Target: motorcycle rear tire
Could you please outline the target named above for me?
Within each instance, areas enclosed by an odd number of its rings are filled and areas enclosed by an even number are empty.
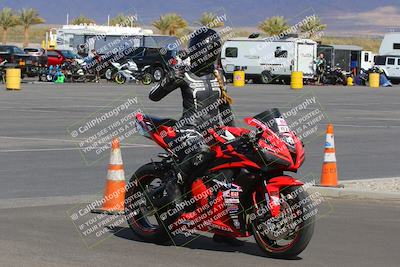
[[[129,201],[133,201],[131,197],[143,190],[144,186],[150,182],[149,179],[154,179],[154,177],[162,177],[162,171],[156,169],[155,165],[152,163],[148,163],[139,168],[131,178],[129,185],[132,185],[139,181],[138,186],[129,186],[125,195],[125,213],[127,220],[128,224],[133,232],[139,237],[144,240],[149,242],[158,243],[163,243],[171,239],[170,238],[166,229],[167,225],[165,225],[160,218],[157,211],[156,216],[159,226],[149,225],[146,219],[142,214],[134,215],[130,205]],[[146,201],[150,201],[149,198],[146,197]]]

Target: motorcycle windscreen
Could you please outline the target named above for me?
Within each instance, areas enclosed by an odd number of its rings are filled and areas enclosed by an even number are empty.
[[[267,110],[261,113],[254,116],[254,118],[260,121],[264,124],[274,132],[279,135],[279,134],[291,132],[286,122],[278,108],[272,108],[274,109]]]

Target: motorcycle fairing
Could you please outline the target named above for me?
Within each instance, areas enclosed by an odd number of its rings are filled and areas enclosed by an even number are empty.
[[[280,212],[280,192],[285,188],[291,186],[302,186],[305,184],[300,181],[292,177],[288,176],[278,176],[268,180],[264,180],[264,185],[266,188],[266,192],[269,194],[265,196],[272,216],[275,217],[279,216]]]

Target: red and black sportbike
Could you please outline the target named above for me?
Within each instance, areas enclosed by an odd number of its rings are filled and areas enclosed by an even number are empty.
[[[136,126],[141,134],[153,140],[168,152],[159,154],[161,161],[149,163],[139,168],[131,179],[126,194],[125,210],[128,223],[133,231],[144,240],[152,242],[164,242],[179,234],[187,235],[197,231],[204,231],[232,237],[248,237],[253,235],[261,249],[270,257],[283,258],[292,258],[302,252],[308,244],[313,234],[315,215],[307,213],[310,197],[304,189],[301,181],[284,174],[285,171],[296,172],[304,161],[304,153],[303,144],[289,128],[278,109],[272,109],[245,120],[248,125],[256,127],[253,131],[244,128],[228,127],[210,130],[213,143],[211,147],[215,154],[215,158],[206,172],[193,180],[189,186],[182,182],[182,177],[179,172],[178,159],[165,140],[165,138],[176,136],[174,120],[157,118],[139,113],[136,116]]]

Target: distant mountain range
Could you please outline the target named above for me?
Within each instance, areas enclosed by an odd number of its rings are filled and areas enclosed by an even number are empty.
[[[7,6],[15,9],[28,8],[32,7],[37,9],[42,17],[50,24],[65,24],[67,13],[71,19],[81,14],[93,18],[99,25],[107,22],[107,15],[114,16],[120,13],[134,13],[138,15],[139,21],[145,25],[149,25],[162,14],[173,12],[180,14],[191,23],[195,22],[204,11],[212,11],[219,14],[227,14],[227,24],[233,27],[256,27],[261,21],[270,16],[279,15],[285,16],[292,25],[300,21],[307,15],[316,14],[321,17],[323,23],[328,25],[327,33],[341,35],[381,35],[394,28],[400,28],[400,0],[355,0],[351,1],[347,0],[277,0],[206,0],[196,1],[174,0],[118,0],[114,1],[104,0],[57,0],[53,1],[43,0],[0,0],[0,8]]]

